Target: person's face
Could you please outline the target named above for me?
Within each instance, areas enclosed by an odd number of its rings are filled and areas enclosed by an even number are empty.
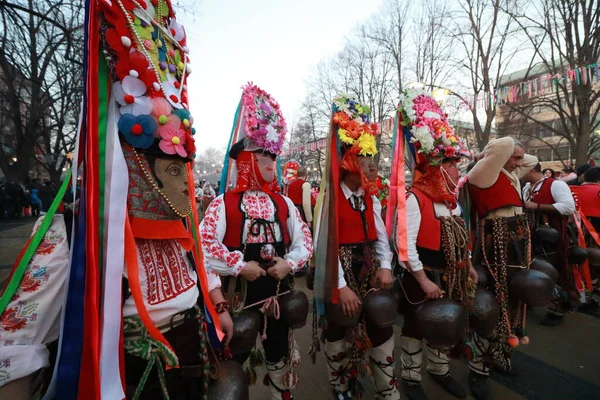
[[[275,159],[272,154],[266,153],[253,153],[255,154],[259,171],[263,179],[267,182],[273,182],[275,178]]]
[[[444,161],[441,166],[441,167],[447,174],[447,175],[450,179],[454,185],[457,185],[459,180],[461,176],[461,173],[458,166],[459,160],[455,159],[451,159],[451,160]]]
[[[188,186],[187,175],[184,161],[179,159],[167,158],[156,158],[154,165],[154,170],[157,178],[162,182],[163,186],[162,190],[171,202],[175,209],[184,214],[190,212],[190,195]]]
[[[377,178],[377,174],[378,170],[374,160],[372,157],[359,157],[359,162],[363,173],[368,181],[375,181]]]
[[[505,170],[511,173],[515,171],[518,167],[520,167],[525,154],[525,153],[524,149],[519,146],[515,145],[513,154],[512,155],[509,159],[504,166]]]
[[[547,170],[546,172],[545,170],[544,176],[548,178],[552,178],[553,176],[553,175],[552,171]]]

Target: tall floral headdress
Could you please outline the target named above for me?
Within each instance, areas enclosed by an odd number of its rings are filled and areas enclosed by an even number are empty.
[[[178,156],[187,160],[193,160],[196,150],[194,136],[193,119],[189,110],[187,88],[187,78],[191,71],[185,29],[178,23],[169,1],[165,0],[144,1],[130,0],[107,1],[101,0],[100,5],[104,22],[102,26],[106,57],[113,74],[112,92],[119,106],[118,128],[121,135],[128,144],[142,152]]]
[[[288,185],[297,179],[298,175],[298,171],[300,167],[300,165],[297,161],[293,160],[289,160],[284,164],[283,169],[282,179],[284,184]]]
[[[337,134],[343,145],[348,147],[348,151],[352,152],[361,156],[375,156],[377,152],[376,144],[377,124],[370,122],[370,108],[359,103],[355,96],[346,94],[342,94],[333,99],[333,121],[337,126]]]
[[[272,96],[251,82],[243,87],[242,99],[244,128],[244,133],[250,144],[255,147],[277,155],[281,153],[287,129],[285,120],[281,112],[279,105]]]
[[[440,165],[445,158],[458,158],[469,155],[462,142],[448,121],[447,117],[433,97],[428,93],[420,89],[406,89],[401,95],[398,109],[401,125],[407,127],[410,132],[409,142],[413,144],[417,155],[417,165],[427,162],[431,165]]]
[[[235,115],[221,179],[221,193],[225,192],[231,184],[237,183],[239,190],[238,162],[238,156],[243,151],[251,152],[259,150],[279,156],[282,150],[287,131],[285,119],[276,100],[268,93],[250,82],[243,86],[242,96]],[[278,182],[274,181],[271,186],[272,191],[277,189]]]

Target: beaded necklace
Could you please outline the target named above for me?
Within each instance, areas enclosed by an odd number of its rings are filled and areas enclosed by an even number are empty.
[[[187,213],[183,213],[176,209],[175,207],[167,196],[158,185],[155,179],[153,178],[145,167],[138,152],[132,147],[136,161],[143,172],[147,181],[151,184],[156,191],[163,197],[173,212],[181,218],[185,218],[189,216],[192,212],[192,203],[190,199],[189,203],[189,210]]]

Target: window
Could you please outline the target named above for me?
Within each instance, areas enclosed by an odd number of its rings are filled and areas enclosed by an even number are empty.
[[[550,148],[542,148],[537,150],[537,156],[540,162],[541,161],[551,161],[552,157],[552,149]]]

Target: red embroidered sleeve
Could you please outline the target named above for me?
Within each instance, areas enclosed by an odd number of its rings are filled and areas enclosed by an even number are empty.
[[[212,201],[206,212],[200,227],[200,232],[203,250],[208,261],[213,269],[222,275],[232,275],[236,276],[245,264],[243,260],[243,256],[241,252],[237,251],[230,252],[227,248],[221,241],[225,231],[226,223],[223,197],[221,196]]]

